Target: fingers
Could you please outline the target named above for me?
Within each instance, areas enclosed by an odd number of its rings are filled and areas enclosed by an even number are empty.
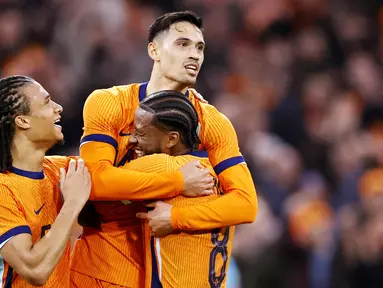
[[[85,166],[83,171],[86,185],[89,185],[91,182],[91,177],[87,167],[86,168]]]
[[[83,159],[79,158],[77,161],[77,171],[82,171],[84,169],[85,165]]]
[[[211,176],[211,172],[209,168],[207,168],[203,169],[203,170],[205,174],[209,179],[209,181],[213,181],[213,177]]]
[[[140,219],[149,220],[150,218],[149,219],[149,215],[148,213],[140,212],[141,213],[136,213],[136,217]]]
[[[66,173],[64,168],[60,168],[60,189],[62,192],[63,185],[65,181]]]
[[[195,167],[202,169],[205,167],[201,165],[203,164],[200,163],[200,161],[194,161],[193,163]]]
[[[73,173],[76,169],[76,161],[74,159],[70,159],[68,167],[68,173],[72,172]]]
[[[214,194],[214,190],[212,189],[209,189],[202,191],[200,195],[203,196],[209,196]]]
[[[146,204],[145,206],[151,208],[155,208],[157,204],[157,202],[153,202],[153,203]]]

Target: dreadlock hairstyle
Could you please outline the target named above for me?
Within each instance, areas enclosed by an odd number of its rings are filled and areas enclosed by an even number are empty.
[[[140,108],[154,114],[153,125],[160,129],[170,131],[179,131],[182,143],[193,150],[201,143],[197,133],[198,125],[198,115],[193,105],[185,95],[179,92],[166,90],[153,93],[144,99],[140,104]]]
[[[0,173],[3,173],[10,169],[12,165],[11,147],[13,138],[15,133],[15,127],[14,118],[18,115],[25,115],[29,113],[29,101],[20,91],[22,87],[35,81],[31,78],[26,76],[11,76],[0,79]]]
[[[155,37],[162,32],[169,30],[170,26],[175,23],[182,22],[188,22],[195,25],[197,27],[202,30],[203,26],[203,22],[201,17],[191,11],[182,11],[180,12],[175,12],[167,13],[161,16],[155,20],[149,28],[148,39],[149,42],[152,42]]]

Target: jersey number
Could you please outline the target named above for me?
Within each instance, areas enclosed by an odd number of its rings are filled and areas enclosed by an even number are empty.
[[[226,265],[228,260],[228,256],[227,245],[229,238],[229,226],[225,230],[224,235],[222,240],[219,240],[219,234],[220,229],[216,229],[212,232],[211,237],[212,242],[215,247],[213,249],[210,254],[209,275],[209,282],[211,288],[217,288],[221,287],[221,285],[226,275]],[[222,258],[223,263],[222,264],[219,275],[216,275],[216,261],[219,254]]]
[[[41,237],[39,238],[43,238],[48,230],[51,229],[51,224],[46,225],[42,226]]]

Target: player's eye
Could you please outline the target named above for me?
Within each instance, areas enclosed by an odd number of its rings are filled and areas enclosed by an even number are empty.
[[[187,47],[187,43],[185,42],[180,42],[179,45],[183,47]]]
[[[200,45],[196,48],[200,51],[204,51],[204,46],[202,45]]]

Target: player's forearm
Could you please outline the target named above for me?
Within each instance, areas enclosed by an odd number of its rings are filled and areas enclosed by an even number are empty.
[[[172,208],[172,225],[174,229],[189,230],[199,230],[212,229],[229,226],[253,222],[256,217],[258,206],[256,192],[250,173],[246,165],[238,165],[223,172],[219,176],[224,190],[226,194],[209,202],[199,205],[181,208],[175,207]]]
[[[204,204],[188,207],[172,207],[172,225],[174,229],[187,230],[205,230],[253,222],[256,216],[257,206],[256,204],[248,202],[248,200],[242,198],[241,194],[234,192],[228,194]]]
[[[80,155],[91,173],[92,179],[92,188],[90,200],[97,201],[141,200],[169,198],[179,195],[183,190],[184,183],[181,172],[151,173],[147,173],[135,171],[125,168],[113,166],[116,151],[111,145],[103,143],[93,142],[84,144],[81,148]]]
[[[179,195],[183,188],[183,177],[181,172],[147,173],[139,172],[121,168],[114,167],[107,163],[99,164],[95,167],[91,167],[92,181],[93,182],[90,200],[104,200],[108,201],[123,200],[140,200],[155,199],[170,198]]]
[[[45,236],[32,247],[29,259],[26,264],[32,274],[32,278],[37,275],[37,282],[44,283],[60,260],[66,248],[72,232],[73,225],[77,222],[77,218],[81,210],[82,206],[77,203],[65,202],[58,216],[50,229]]]

